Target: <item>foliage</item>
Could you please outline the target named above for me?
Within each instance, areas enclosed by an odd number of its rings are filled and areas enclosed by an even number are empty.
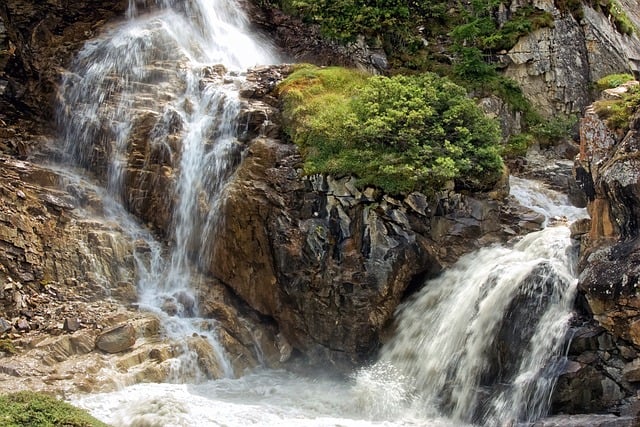
[[[356,176],[360,186],[373,185],[391,193],[401,193],[416,190],[426,192],[438,190],[447,180],[455,180],[461,186],[478,190],[492,186],[501,176],[503,164],[499,154],[499,130],[496,122],[488,119],[466,94],[465,90],[448,79],[428,73],[413,76],[369,77],[359,72],[335,67],[323,69],[304,65],[279,85],[285,104],[285,129],[295,143],[299,145],[304,156],[306,173],[352,174]]]
[[[615,100],[605,100],[596,102],[595,107],[596,111],[600,118],[604,119],[609,127],[614,130],[624,131],[628,130],[631,118],[640,108],[640,87],[636,86],[629,89],[627,93],[623,95],[621,99]]]
[[[617,0],[589,0],[588,3],[593,7],[611,18],[615,27],[621,34],[632,35],[636,30],[635,26],[626,14]]]
[[[41,393],[31,392],[19,392],[0,396],[0,425],[10,427],[52,427],[56,426],[75,427],[107,427],[107,425],[90,416],[86,412],[67,403]]]
[[[521,134],[512,135],[505,146],[503,153],[503,156],[507,158],[512,158],[525,156],[528,148],[534,141],[534,136],[529,133],[519,133]]]
[[[0,339],[0,352],[3,352],[12,355],[16,353],[16,349],[11,340],[7,339]]]
[[[632,22],[629,18],[624,12],[621,6],[617,0],[605,0],[605,10],[613,19],[614,24],[619,32],[623,34],[630,35],[634,34],[635,27]]]
[[[472,10],[467,14],[464,22],[454,28],[450,34],[454,41],[460,46],[473,46],[484,51],[508,50],[514,46],[520,37],[530,33],[542,27],[548,27],[553,25],[553,16],[548,12],[537,9],[531,6],[520,7],[500,28],[493,17],[493,13],[498,3],[490,2],[489,8],[484,2],[472,2]]]
[[[573,132],[578,120],[577,116],[573,115],[563,116],[565,115],[559,115],[546,119],[539,119],[530,125],[530,132],[534,135],[541,146],[549,146],[564,139]]]
[[[583,4],[582,0],[555,0],[554,2],[556,6],[561,12],[566,13],[570,13],[577,21],[581,20],[584,16]]]
[[[365,0],[280,0],[279,5],[284,11],[301,17],[309,22],[319,24],[322,32],[325,36],[342,41],[353,41],[360,35],[364,36],[370,44],[376,47],[402,48],[411,50],[415,50],[421,42],[416,38],[417,32],[411,23],[412,15],[406,1],[396,0],[388,0],[384,2],[373,2]]]
[[[611,88],[615,88],[625,83],[634,79],[633,75],[624,73],[625,74],[612,74],[604,77],[600,79],[596,82],[597,87],[600,91]]]

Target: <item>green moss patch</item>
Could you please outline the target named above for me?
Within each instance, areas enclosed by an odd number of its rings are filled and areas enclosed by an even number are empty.
[[[0,396],[0,426],[6,427],[107,427],[107,425],[94,418],[84,411],[69,404],[42,393],[30,392],[19,392]]]
[[[628,130],[631,118],[636,111],[640,108],[640,87],[636,86],[629,89],[627,93],[623,94],[621,99],[611,100],[605,100],[599,101],[594,104],[595,109],[598,116],[606,121],[608,127],[614,130],[618,130],[624,132]]]

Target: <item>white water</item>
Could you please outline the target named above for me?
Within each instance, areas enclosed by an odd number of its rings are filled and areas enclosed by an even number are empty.
[[[563,344],[575,288],[567,226],[560,225],[527,235],[511,247],[499,246],[483,249],[464,258],[440,277],[427,283],[423,291],[399,310],[397,334],[383,350],[378,363],[355,374],[347,381],[302,378],[280,371],[262,371],[237,379],[225,379],[195,384],[140,384],[112,393],[85,396],[74,399],[74,403],[86,408],[101,419],[115,426],[425,426],[503,425],[537,419],[545,414],[551,389],[555,381],[554,370],[562,361]],[[504,324],[515,331],[522,347],[511,361],[511,371],[496,381],[498,374],[483,375],[483,370],[490,369],[487,356],[496,344],[494,337]],[[548,210],[563,199],[558,194],[530,181],[520,180],[513,185],[515,195],[536,191],[537,208]],[[506,310],[514,298],[521,304],[528,303],[523,317],[502,322]],[[578,218],[585,211],[574,211],[568,207],[557,212],[574,212]],[[534,313],[527,318],[528,308]]]
[[[254,65],[279,62],[269,44],[250,34],[246,18],[235,0],[195,0],[191,1],[158,1],[153,11],[141,12],[131,0],[127,20],[101,37],[86,43],[61,85],[58,123],[63,132],[63,145],[69,161],[91,170],[95,164],[107,164],[105,187],[109,198],[118,203],[133,205],[138,202],[125,191],[128,163],[140,160],[130,159],[134,134],[147,126],[152,145],[160,145],[171,160],[176,180],[175,188],[167,188],[167,204],[173,200],[171,248],[167,255],[148,233],[143,239],[151,250],[143,257],[137,253],[140,307],[155,312],[163,318],[163,325],[168,337],[179,339],[197,334],[206,337],[214,349],[219,366],[225,376],[234,376],[229,358],[218,343],[215,321],[198,318],[197,303],[193,291],[196,279],[191,272],[209,259],[208,246],[215,232],[222,190],[232,175],[240,154],[237,119],[241,106],[237,90],[243,79],[241,72]],[[185,348],[185,355],[175,368],[174,381],[201,380],[196,353]],[[229,72],[223,77],[215,77],[211,67],[221,63]]]
[[[278,371],[259,372],[242,378],[207,381],[198,373],[196,355],[187,351],[172,379],[183,384],[138,384],[113,393],[77,397],[74,401],[115,426],[242,426],[246,425],[299,426],[437,426],[462,425],[472,421],[490,425],[537,418],[545,413],[548,396],[554,381],[553,366],[560,353],[574,289],[567,228],[560,226],[527,236],[512,247],[492,247],[467,256],[439,278],[426,284],[424,290],[398,312],[398,335],[382,350],[380,362],[345,381],[300,378]],[[232,175],[238,151],[235,135],[239,103],[236,89],[241,71],[255,64],[278,62],[268,45],[251,36],[239,7],[233,0],[189,1],[158,1],[154,13],[143,13],[132,0],[127,21],[86,45],[61,87],[59,124],[64,131],[64,145],[70,159],[89,170],[96,159],[105,158],[108,164],[106,190],[115,203],[131,203],[123,190],[131,134],[139,128],[132,113],[146,112],[153,121],[151,136],[155,144],[163,144],[177,166],[173,172],[178,174],[176,187],[167,189],[176,200],[173,221],[172,247],[168,254],[148,233],[139,233],[136,223],[124,226],[133,235],[146,241],[150,251],[144,257],[138,254],[140,305],[161,315],[166,333],[174,339],[205,334],[216,351],[224,375],[234,376],[227,357],[217,343],[214,320],[211,331],[203,331],[192,303],[193,267],[208,257],[205,243],[214,237],[221,191]],[[555,210],[563,201],[550,191],[532,188],[528,181],[512,181],[513,195],[548,216],[575,216],[567,207]],[[512,334],[520,339],[510,372],[489,365],[496,335],[518,326],[527,334]],[[225,77],[226,84],[206,80],[207,66],[219,63],[234,71]],[[530,304],[537,316],[505,320],[514,301]],[[167,301],[177,305],[176,317],[163,313]],[[169,141],[177,134],[181,140],[177,147]],[[108,146],[104,153],[95,147]]]

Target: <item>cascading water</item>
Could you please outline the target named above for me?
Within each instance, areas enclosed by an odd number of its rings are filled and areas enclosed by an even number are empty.
[[[379,363],[356,374],[351,382],[303,379],[278,371],[260,372],[240,378],[183,384],[139,384],[117,392],[80,397],[74,401],[113,425],[285,425],[316,426],[339,425],[396,425],[457,426],[469,422],[492,425],[544,416],[561,352],[574,289],[568,228],[561,224],[525,237],[511,247],[489,247],[466,257],[439,278],[425,284],[423,291],[398,311],[398,333],[382,351]],[[239,158],[236,120],[240,106],[236,89],[240,72],[253,65],[278,62],[269,46],[249,34],[246,19],[234,0],[157,1],[153,11],[142,12],[131,0],[127,21],[84,46],[62,84],[59,117],[67,158],[106,179],[106,191],[115,204],[135,205],[125,188],[131,177],[126,173],[131,161],[131,138],[144,129],[152,143],[163,149],[176,177],[167,200],[173,205],[171,249],[167,255],[148,233],[136,232],[136,223],[127,225],[133,237],[147,240],[148,254],[137,254],[140,304],[163,317],[164,327],[172,338],[206,335],[215,350],[224,375],[232,377],[232,368],[217,341],[211,321],[199,319],[191,287],[194,281],[193,266],[208,259],[205,242],[214,237],[220,196]],[[532,188],[530,181],[512,180],[512,195],[547,216],[583,214],[544,188]],[[203,380],[194,371],[196,355],[187,351],[176,370],[176,382]],[[223,64],[230,72],[222,78],[212,78],[214,64]],[[172,304],[177,315],[166,314]],[[94,165],[109,165],[102,171]]]
[[[397,319],[397,333],[383,349],[377,368],[392,367],[405,381],[403,387],[412,394],[403,396],[414,405],[426,406],[439,413],[444,413],[458,421],[495,425],[505,423],[536,420],[546,413],[558,366],[562,365],[562,351],[575,292],[574,259],[568,227],[560,225],[527,235],[511,247],[498,246],[480,250],[463,258],[440,277],[425,284],[423,291],[400,309]],[[513,196],[549,217],[550,213],[563,213],[572,220],[584,215],[584,211],[573,207],[557,193],[549,191],[541,192],[543,186],[515,178],[511,180]]]
[[[147,129],[151,145],[161,145],[176,176],[174,187],[166,189],[170,194],[166,202],[173,203],[171,249],[168,261],[163,261],[157,244],[150,242],[146,246],[154,247],[149,260],[139,262],[139,292],[141,305],[163,316],[165,328],[171,337],[188,337],[195,334],[207,336],[225,376],[233,376],[231,365],[218,344],[214,333],[201,330],[204,322],[209,330],[216,328],[196,316],[198,306],[193,293],[192,265],[208,260],[207,245],[215,230],[221,193],[240,157],[240,146],[236,139],[240,103],[237,89],[242,78],[238,73],[254,65],[278,62],[269,44],[249,35],[246,18],[235,0],[194,1],[158,1],[154,11],[142,15],[132,0],[127,21],[101,38],[88,42],[79,54],[61,86],[58,123],[63,132],[64,151],[68,160],[105,177],[107,193],[117,202],[131,205],[135,203],[126,190],[127,168],[131,160],[132,142],[140,129]],[[198,371],[195,352],[188,352],[181,366],[176,367],[176,381],[189,377],[185,370]],[[215,72],[223,74],[229,70],[228,75],[211,78]],[[107,165],[105,170],[95,170],[95,165]]]
[[[81,397],[76,403],[91,410],[97,416],[116,425],[129,426],[144,423],[158,425],[244,426],[249,425],[290,426],[415,426],[512,425],[544,416],[556,375],[555,369],[562,364],[562,352],[575,289],[575,278],[572,273],[572,245],[566,223],[585,215],[584,210],[573,209],[564,197],[531,181],[512,179],[512,195],[524,202],[535,193],[535,208],[540,211],[569,214],[555,225],[526,236],[510,247],[498,246],[484,249],[466,256],[440,277],[426,283],[423,290],[399,310],[396,336],[383,348],[378,363],[355,374],[351,382],[301,378],[279,371],[258,372],[241,378],[212,381],[196,385],[137,385],[118,392]]]

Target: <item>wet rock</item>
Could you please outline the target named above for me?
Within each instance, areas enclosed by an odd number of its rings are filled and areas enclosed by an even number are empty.
[[[109,329],[99,335],[96,341],[96,345],[99,349],[108,353],[118,353],[126,350],[132,347],[136,341],[136,329],[130,324],[124,324]]]
[[[22,319],[18,319],[14,325],[17,330],[20,331],[28,331],[32,328],[31,327],[29,323],[26,319],[20,318]]]
[[[212,275],[219,278],[254,309],[276,320],[282,336],[292,349],[283,355],[283,360],[298,349],[313,363],[331,363],[338,367],[352,366],[365,360],[380,343],[380,333],[390,320],[397,305],[405,296],[421,286],[424,278],[434,274],[466,252],[487,242],[504,240],[507,235],[500,223],[503,218],[499,201],[488,198],[466,196],[450,191],[439,193],[435,199],[414,193],[404,198],[385,196],[372,189],[358,190],[350,177],[313,176],[305,177],[300,175],[301,157],[295,146],[264,138],[254,140],[228,189],[228,197],[223,208],[224,222],[219,229],[209,264]]]
[[[174,295],[175,300],[180,306],[180,311],[182,316],[190,317],[195,314],[195,299],[193,295],[188,292],[184,291],[180,291]]]
[[[189,349],[197,354],[197,361],[198,365],[205,375],[210,379],[215,379],[222,378],[226,375],[217,357],[214,349],[211,344],[206,338],[198,336],[187,339],[187,344]]]

